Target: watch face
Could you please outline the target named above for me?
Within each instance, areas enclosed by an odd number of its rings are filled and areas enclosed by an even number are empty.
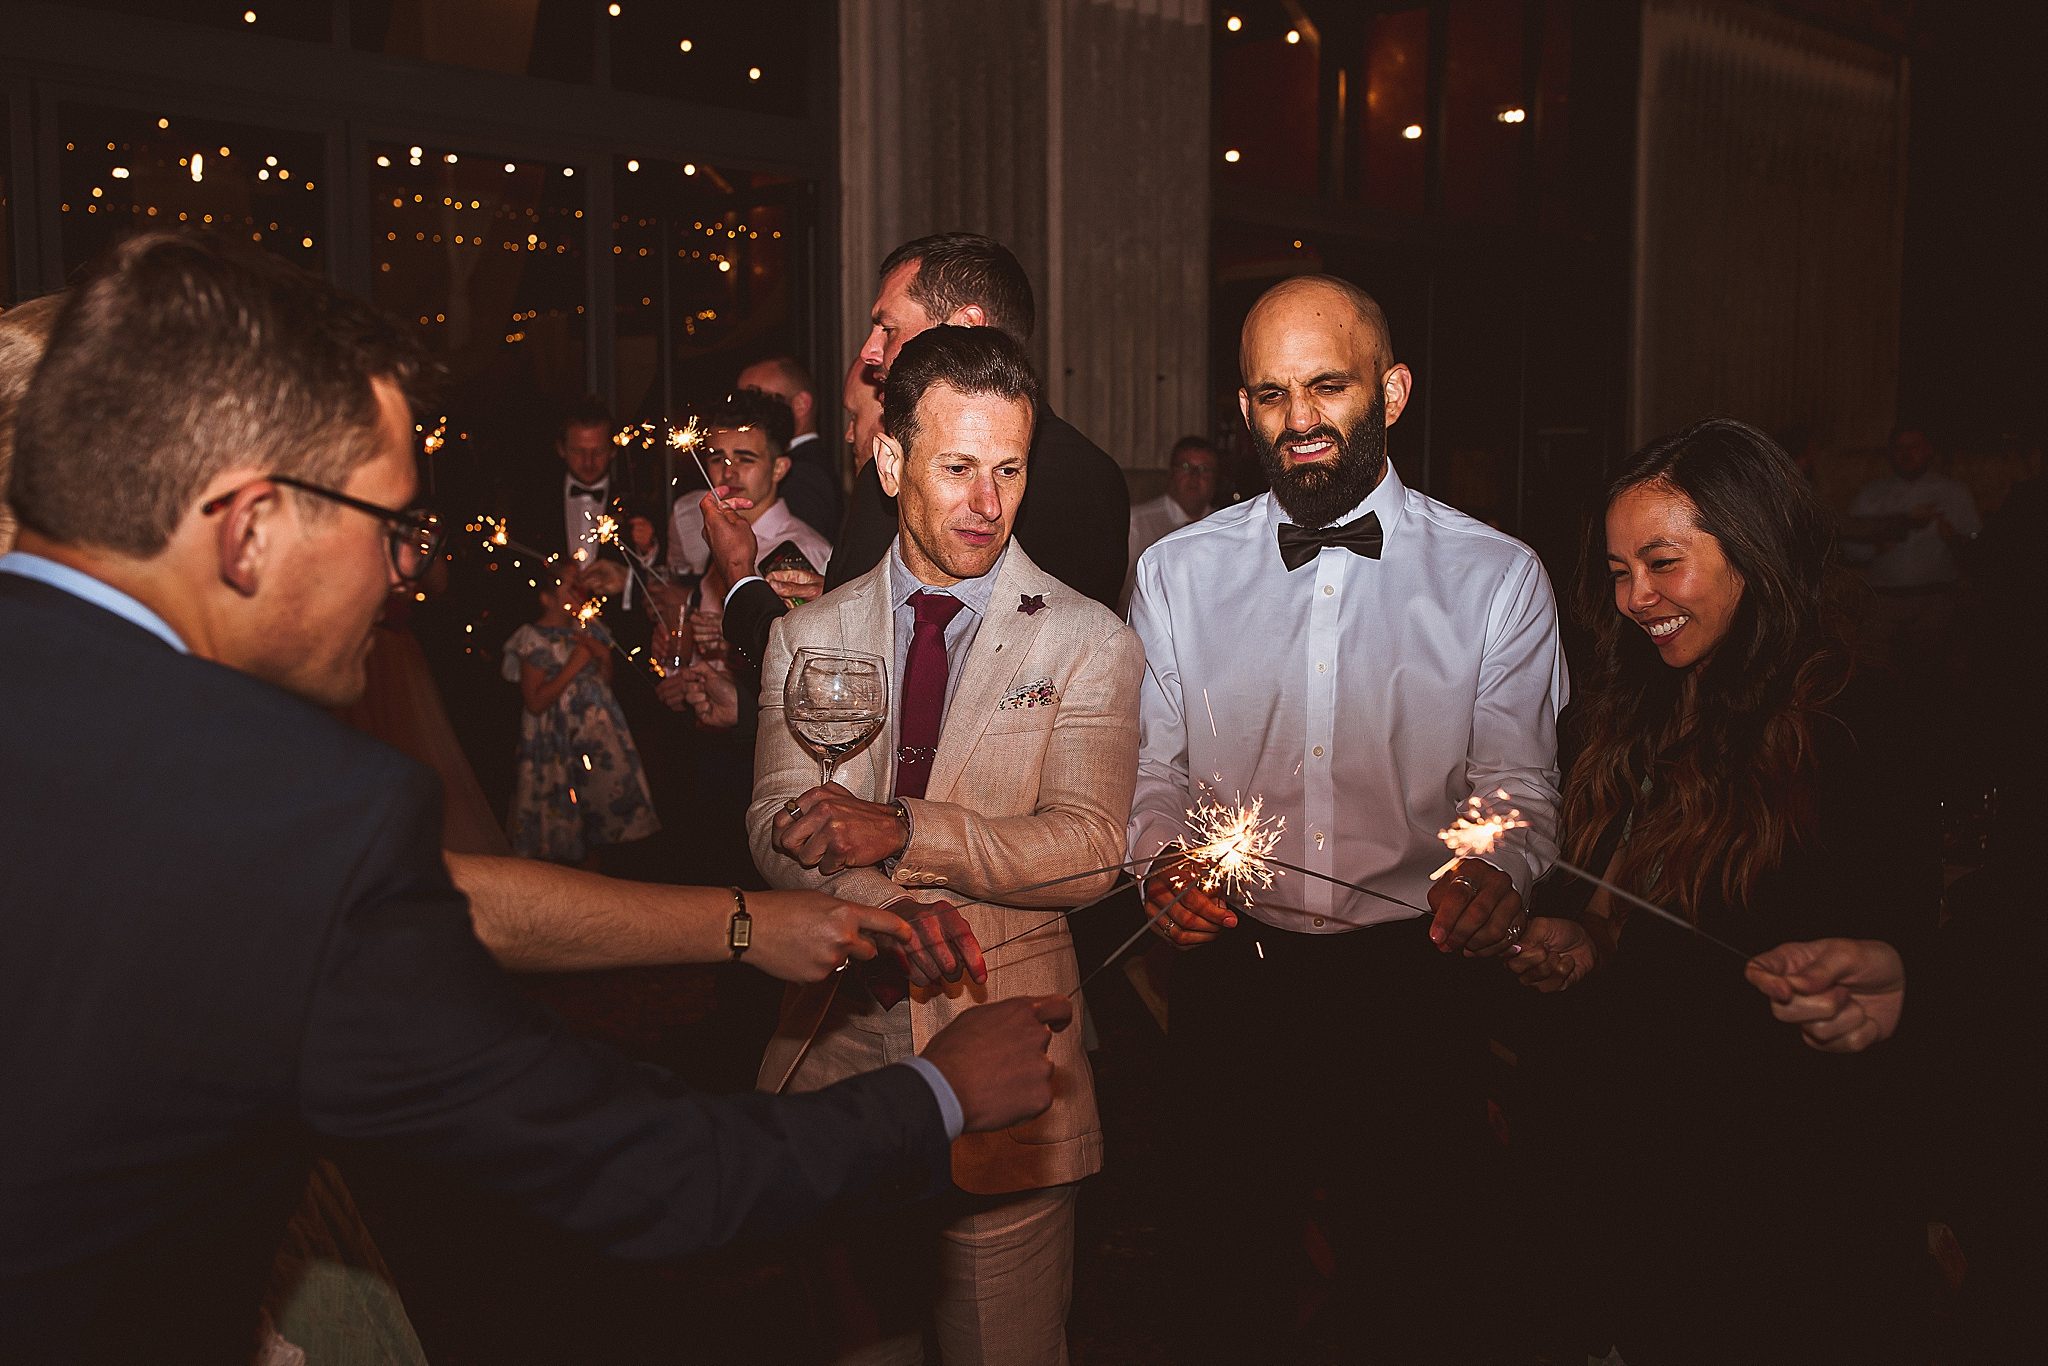
[[[735,916],[731,923],[730,932],[730,946],[735,949],[750,947],[751,937],[751,917],[743,913]]]

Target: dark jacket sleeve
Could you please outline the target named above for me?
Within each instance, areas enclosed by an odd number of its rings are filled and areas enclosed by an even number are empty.
[[[936,1100],[922,1077],[906,1067],[885,1068],[812,1094],[700,1096],[579,1039],[515,990],[473,935],[465,903],[448,881],[434,837],[440,825],[429,779],[406,775],[362,857],[323,955],[320,980],[301,1037],[300,1104],[307,1124],[330,1139],[377,1141],[515,1199],[617,1255],[667,1258],[789,1228],[838,1200],[884,1189],[924,1193],[943,1183],[948,1149]]]
[[[1119,601],[1128,564],[1129,504],[1128,487],[1116,462],[1084,435],[1048,409],[1040,407],[1026,490],[1014,532],[1034,561],[1047,572],[1121,616]]]
[[[743,583],[735,590],[723,609],[722,634],[727,643],[742,655],[758,687],[760,662],[765,658],[769,633],[774,623],[789,610],[787,604],[764,580],[754,579]]]
[[[896,502],[882,491],[876,464],[871,459],[855,476],[845,519],[825,578],[828,591],[857,578],[879,565],[887,554],[898,530]]]
[[[779,495],[792,514],[829,540],[836,537],[843,517],[842,500],[835,474],[822,450],[824,443],[820,440],[803,443],[791,457],[790,471],[780,485]]]

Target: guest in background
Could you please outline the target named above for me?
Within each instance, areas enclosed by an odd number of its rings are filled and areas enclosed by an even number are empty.
[[[585,580],[590,589],[617,598],[623,608],[638,606],[622,548],[598,540],[598,518],[608,515],[617,521],[620,538],[644,546],[653,543],[655,502],[630,487],[627,472],[619,466],[613,415],[601,399],[591,395],[570,406],[559,419],[551,449],[556,462],[527,474],[512,487],[507,503],[510,537],[567,565],[598,566]]]
[[[786,451],[792,416],[788,405],[773,394],[743,389],[710,411],[703,419],[706,468],[726,500],[752,527],[761,559],[756,568],[763,573],[777,566],[769,560],[784,541],[791,542],[813,570],[823,572],[831,560],[832,546],[824,533],[800,518],[782,495],[793,465]],[[678,501],[674,510],[668,560],[673,570],[701,576],[716,568],[705,536],[703,512],[697,497]],[[721,579],[709,608],[721,608],[726,586]]]
[[[1037,408],[1031,457],[1032,478],[1016,520],[1015,537],[1049,573],[1114,611],[1124,582],[1129,493],[1119,467],[1103,450],[1059,417],[1041,395]],[[859,355],[877,380],[884,380],[904,343],[937,324],[995,327],[1021,344],[1029,340],[1036,321],[1031,283],[1013,254],[999,242],[974,233],[944,233],[904,243],[883,260],[870,333]],[[876,472],[861,468],[826,586],[835,587],[860,576],[884,560],[897,532],[893,501],[879,495]]]
[[[1215,508],[1222,458],[1213,444],[1198,436],[1185,436],[1176,442],[1169,456],[1169,480],[1166,492],[1131,509],[1128,544],[1129,566],[1121,601],[1126,607],[1135,582],[1135,568],[1140,555],[1163,536],[1209,514]]]
[[[773,569],[764,577],[755,577],[751,568],[760,556],[759,544],[745,520],[707,501],[699,506],[715,562],[725,570],[721,577],[731,583],[724,600],[721,632],[730,649],[725,660],[738,683],[736,704],[728,707],[723,686],[716,679],[703,678],[690,689],[690,704],[703,724],[737,724],[751,728],[754,703],[760,684],[758,670],[773,622],[788,610],[789,601],[816,597],[824,588],[825,578],[795,569]],[[849,368],[842,386],[843,438],[851,450],[856,472],[864,471],[874,455],[874,439],[881,429],[881,399],[878,384],[867,364],[857,358]],[[894,524],[894,504],[875,479],[856,478],[853,493],[855,506],[846,520],[881,525]]]
[[[1977,509],[1968,486],[1936,469],[1936,451],[1925,430],[1904,425],[1893,433],[1888,449],[1892,472],[1865,485],[1853,498],[1841,533],[1847,559],[1861,566],[1875,595],[1863,626],[1871,654],[1910,676],[1946,673],[1954,659],[1961,573],[1957,556],[1982,528]]]
[[[1909,718],[1867,670],[1857,670],[1825,610],[1829,521],[1810,485],[1767,436],[1738,422],[1717,418],[1648,446],[1617,477],[1586,545],[1578,608],[1597,639],[1597,668],[1569,728],[1579,745],[1564,791],[1568,856],[1741,950],[1827,939],[1885,940],[1911,959],[1932,934],[1941,890],[1938,838]],[[1528,985],[1557,990],[1590,979],[1569,1076],[1584,1084],[1562,1171],[1543,1183],[1561,1221],[1580,1220],[1587,1258],[1563,1293],[1580,1295],[1631,1366],[1665,1363],[1883,1363],[1927,1358],[1910,1329],[1925,1213],[1907,1179],[1906,1080],[1895,1055],[1827,1056],[1775,1021],[1758,991],[1785,1005],[1786,948],[1745,973],[1724,949],[1574,881],[1553,880],[1508,966]]]
[[[790,406],[794,427],[785,451],[792,465],[782,484],[781,496],[796,518],[828,538],[836,535],[843,517],[844,501],[836,452],[819,433],[818,397],[809,371],[791,355],[776,355],[754,363],[739,372],[735,386],[742,391],[752,390],[776,396]]]
[[[660,829],[636,747],[611,687],[613,643],[601,620],[580,622],[576,613],[589,599],[580,574],[572,569],[539,589],[540,616],[508,638],[503,655],[504,677],[518,684],[524,706],[515,792],[507,818],[513,851],[521,856],[584,865],[597,847],[647,837]]]

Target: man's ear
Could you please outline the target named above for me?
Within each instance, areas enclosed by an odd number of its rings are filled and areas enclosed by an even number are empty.
[[[282,497],[276,485],[263,480],[242,488],[222,512],[213,540],[221,581],[245,598],[256,595],[279,537],[284,534]]]
[[[987,316],[984,309],[978,304],[966,304],[954,310],[945,320],[945,324],[972,327],[988,326]]]
[[[815,411],[815,398],[809,391],[799,391],[790,398],[790,406],[798,428],[802,428]]]
[[[1396,364],[1387,370],[1381,379],[1386,407],[1386,425],[1393,425],[1406,407],[1412,392],[1413,382],[1412,374],[1404,364]]]
[[[1250,400],[1248,390],[1242,387],[1238,391],[1238,396],[1241,415],[1248,431],[1254,430],[1250,415]]]
[[[784,455],[773,458],[771,469],[773,483],[777,488],[785,480],[792,467],[792,461],[790,457]]]
[[[905,455],[903,449],[895,439],[883,432],[878,432],[874,439],[874,455],[878,476],[885,494],[893,498],[899,495]]]

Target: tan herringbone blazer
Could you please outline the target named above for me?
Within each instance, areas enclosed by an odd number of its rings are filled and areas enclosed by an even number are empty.
[[[895,660],[887,562],[777,622],[765,656],[750,833],[755,861],[776,887],[818,888],[847,900],[880,905],[909,893],[927,900],[999,899],[1010,904],[962,908],[980,943],[990,946],[1108,890],[1116,874],[1106,873],[1013,898],[1008,890],[1121,861],[1135,776],[1142,649],[1133,631],[1104,608],[1041,571],[1013,540],[948,710],[925,799],[909,799],[914,836],[890,878],[871,866],[824,878],[774,849],[772,819],[783,801],[816,785],[819,768],[784,724],[783,686],[794,651],[806,645],[852,648]],[[1075,1181],[1101,1167],[1101,1137],[1091,1078],[1077,1025],[1053,1037],[1056,1100],[1046,1115],[1001,1133],[964,1135],[953,1147],[954,1180],[969,1192],[995,1194]],[[918,1048],[961,1011],[981,1001],[1071,991],[1079,978],[1071,938],[1063,920],[990,954],[987,982],[913,993],[910,1021]],[[763,1090],[787,1086],[831,1002],[833,981],[791,989],[759,1075]],[[834,779],[862,798],[883,802],[893,795],[896,719],[893,713],[875,742],[842,763]],[[1043,610],[1023,612],[1023,598],[1042,595]],[[890,677],[891,698],[900,695],[901,679]]]

